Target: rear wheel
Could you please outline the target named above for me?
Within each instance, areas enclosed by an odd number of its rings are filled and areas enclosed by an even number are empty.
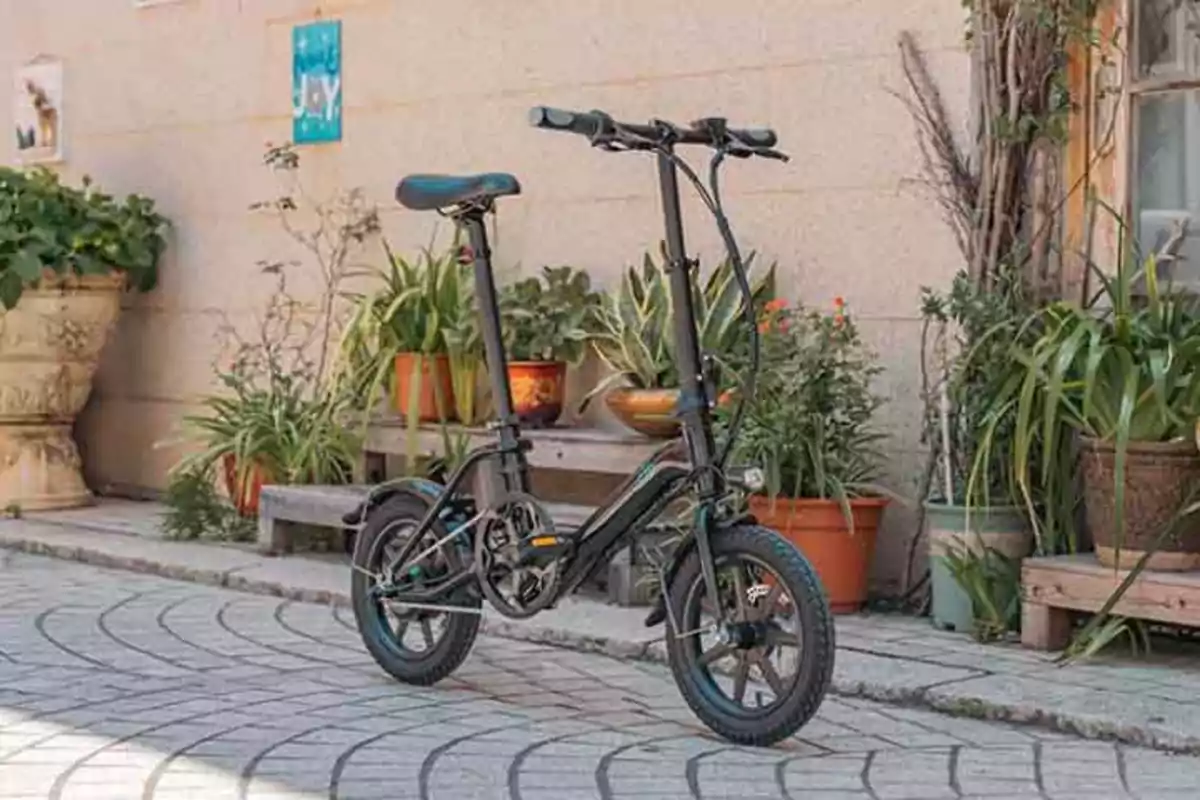
[[[379,596],[376,587],[382,582],[428,589],[461,571],[464,562],[455,542],[433,547],[447,532],[442,524],[434,523],[424,534],[411,555],[417,555],[432,547],[433,551],[405,568],[402,575],[390,572],[399,565],[393,564],[402,547],[415,533],[429,506],[421,499],[408,494],[398,494],[388,499],[370,512],[356,542],[352,580],[352,603],[359,631],[365,646],[379,665],[396,679],[409,684],[428,685],[443,679],[459,666],[469,653],[481,622],[478,614],[427,611],[406,608]],[[444,604],[479,609],[482,601],[464,588],[445,599]]]
[[[669,587],[670,603],[680,630],[675,631],[668,616],[667,641],[669,662],[679,689],[695,714],[716,733],[736,743],[757,746],[771,745],[795,733],[814,716],[828,690],[835,657],[834,625],[825,594],[813,567],[798,549],[773,531],[755,526],[742,526],[717,533],[711,540],[717,574],[717,597],[711,596],[705,584],[698,554],[694,548],[685,558]],[[725,623],[718,626],[716,609],[724,610]]]

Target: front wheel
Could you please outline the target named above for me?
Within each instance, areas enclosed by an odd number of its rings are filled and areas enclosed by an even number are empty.
[[[711,542],[717,576],[717,597],[710,596],[695,548],[686,556],[669,587],[670,606],[677,618],[667,620],[668,659],[677,684],[692,711],[713,731],[736,744],[768,746],[792,735],[814,716],[828,690],[835,658],[835,628],[825,594],[813,567],[796,547],[768,528],[741,526],[713,534]],[[725,622],[718,625],[717,609],[722,609]]]

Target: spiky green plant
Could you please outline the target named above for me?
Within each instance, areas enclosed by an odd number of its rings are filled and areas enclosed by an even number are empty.
[[[640,267],[627,267],[617,291],[604,296],[599,311],[598,331],[592,340],[596,353],[613,373],[588,394],[589,400],[620,381],[640,389],[673,388],[679,386],[674,353],[673,308],[664,256],[661,263],[646,252]],[[701,350],[721,362],[728,360],[744,330],[743,299],[730,261],[724,260],[702,282],[693,282],[693,302]],[[776,264],[772,264],[761,277],[753,278],[755,254],[751,252],[745,261],[755,305],[760,306],[774,296]]]

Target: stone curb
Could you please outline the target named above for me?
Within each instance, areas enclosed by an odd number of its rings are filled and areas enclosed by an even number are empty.
[[[1002,702],[973,696],[967,691],[955,691],[956,680],[941,685],[905,687],[834,677],[829,691],[843,698],[865,699],[894,705],[928,709],[956,717],[1032,725],[1089,739],[1114,741],[1181,753],[1200,754],[1200,738],[1149,725],[1125,724],[1096,715],[1062,712],[1021,702]],[[2,549],[217,587],[302,602],[350,607],[350,599],[347,593],[290,586],[281,582],[247,578],[237,574],[245,567],[222,570],[200,569],[143,558],[118,556],[96,549],[70,545],[57,545],[33,539],[10,537],[0,542]],[[637,642],[588,635],[573,631],[485,617],[480,630],[491,636],[548,645],[622,659],[666,663],[666,648],[661,640]]]

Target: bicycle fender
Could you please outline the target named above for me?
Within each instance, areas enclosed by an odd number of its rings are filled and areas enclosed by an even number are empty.
[[[663,586],[668,591],[685,558],[696,548],[696,541],[694,536],[688,538],[675,550],[664,574]],[[653,627],[663,622],[667,618],[666,601],[666,595],[665,591],[659,594],[651,611],[644,621],[645,627]],[[744,514],[718,526],[716,533],[743,525],[754,525],[758,522],[752,515]]]
[[[665,571],[663,585],[666,589],[660,593],[644,622],[645,627],[654,627],[667,619],[666,601],[666,593],[684,560],[696,546],[695,537],[689,537],[676,548]]]
[[[349,527],[348,533],[357,530],[372,510],[392,497],[401,494],[408,494],[429,505],[437,500],[444,488],[441,484],[422,478],[409,478],[374,487],[355,509],[342,516],[342,522]]]

